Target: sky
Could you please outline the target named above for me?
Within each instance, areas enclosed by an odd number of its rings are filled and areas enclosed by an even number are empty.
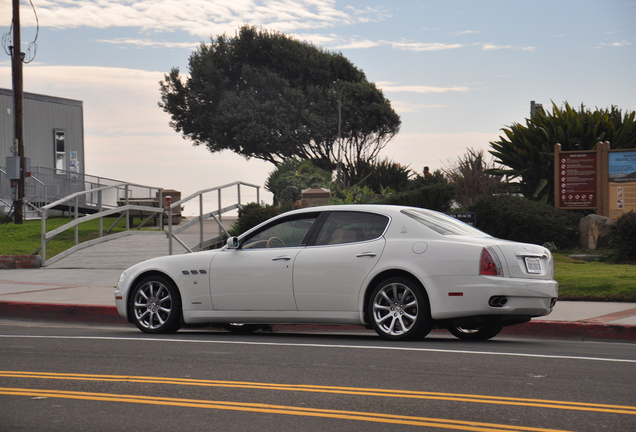
[[[381,89],[403,121],[399,133],[380,154],[419,173],[426,164],[433,170],[448,168],[469,149],[488,151],[506,127],[529,118],[531,100],[551,110],[552,102],[561,108],[566,101],[574,107],[608,108],[614,105],[624,111],[636,111],[636,0],[363,0],[59,0],[32,0],[40,28],[29,0],[21,0],[22,48],[30,62],[24,65],[24,91],[84,101],[85,174],[181,191],[182,198],[201,190],[239,181],[263,186],[274,165],[255,159],[247,160],[229,151],[211,154],[205,147],[195,147],[169,126],[170,116],[157,106],[160,99],[159,82],[174,66],[187,76],[189,55],[200,45],[223,34],[234,36],[240,26],[246,24],[286,34],[333,52],[340,52]],[[0,88],[11,89],[11,60],[0,51]],[[0,0],[0,34],[10,32],[12,0]],[[261,200],[270,203],[272,196],[261,189]],[[37,51],[27,47],[37,37]]]

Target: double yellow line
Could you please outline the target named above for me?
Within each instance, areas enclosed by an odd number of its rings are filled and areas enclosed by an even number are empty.
[[[536,399],[513,398],[478,395],[346,387],[228,381],[136,376],[50,373],[45,372],[0,371],[0,378],[21,378],[51,380],[67,380],[134,383],[169,385],[239,388],[263,390],[289,391],[400,398],[437,400],[546,408],[635,415],[636,407]],[[217,401],[115,394],[53,390],[0,387],[0,394],[7,395],[47,398],[58,398],[174,406],[304,416],[430,427],[483,432],[508,432],[512,431],[549,432],[558,432],[550,429],[503,425],[479,422],[351,411],[308,408],[257,403],[246,403],[226,401]]]
[[[22,396],[46,398],[55,398],[144,404],[239,411],[247,412],[290,415],[373,422],[380,423],[418,426],[481,432],[509,432],[513,431],[526,432],[567,432],[561,430],[502,425],[479,422],[384,414],[365,412],[319,409],[265,404],[199,400],[131,395],[124,395],[97,393],[34,389],[5,388],[0,387],[0,394],[5,395]]]
[[[598,412],[636,415],[636,407],[632,406],[597,404],[591,403],[560,401],[537,399],[518,398],[463,394],[366,388],[265,383],[234,381],[204,380],[197,379],[135,376],[108,375],[10,371],[0,371],[0,377],[91,381],[178,385],[212,387],[241,388],[268,390],[289,391],[384,397],[437,400],[505,405],[524,406],[544,408]]]

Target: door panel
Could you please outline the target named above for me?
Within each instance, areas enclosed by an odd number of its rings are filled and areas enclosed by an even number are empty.
[[[359,293],[364,280],[378,262],[384,248],[385,242],[384,237],[372,241],[308,247],[301,251],[294,262],[293,275],[293,283],[296,302],[299,311],[354,311],[358,310]]]
[[[302,248],[265,248],[261,249],[227,249],[218,253],[211,264],[210,273],[212,302],[215,310],[289,310],[296,311],[296,306],[292,286],[292,265],[296,256]]]

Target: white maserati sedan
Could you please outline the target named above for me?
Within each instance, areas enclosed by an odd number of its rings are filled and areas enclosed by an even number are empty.
[[[379,205],[343,205],[307,208],[288,212],[270,219],[238,237],[231,237],[221,249],[155,258],[139,263],[122,273],[115,291],[115,299],[119,314],[146,333],[176,332],[183,324],[220,324],[233,331],[254,331],[264,325],[285,324],[358,324],[373,328],[383,339],[410,340],[424,337],[434,328],[444,328],[460,339],[482,340],[494,337],[506,326],[522,323],[550,313],[557,299],[558,285],[554,278],[554,264],[550,251],[541,246],[497,239],[442,213],[419,208]]]

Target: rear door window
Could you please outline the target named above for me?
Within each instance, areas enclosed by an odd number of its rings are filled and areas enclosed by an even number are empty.
[[[315,245],[342,244],[372,240],[382,236],[389,222],[388,216],[373,213],[344,211],[330,212],[317,237]]]

